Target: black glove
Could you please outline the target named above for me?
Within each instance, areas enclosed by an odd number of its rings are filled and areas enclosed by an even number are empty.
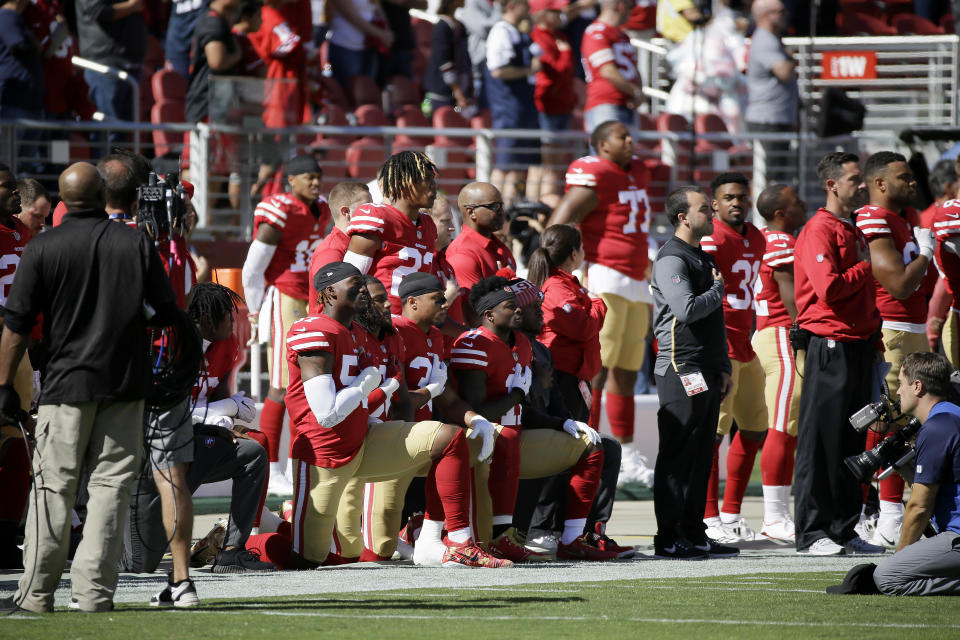
[[[26,422],[27,414],[21,407],[20,399],[12,384],[0,385],[0,423],[8,425],[22,426]]]

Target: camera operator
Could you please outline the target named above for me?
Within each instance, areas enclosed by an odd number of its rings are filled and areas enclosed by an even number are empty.
[[[873,579],[880,592],[887,595],[960,595],[960,406],[944,399],[954,397],[950,382],[951,365],[942,355],[929,353],[912,353],[905,357],[900,371],[898,393],[903,413],[912,415],[923,423],[916,439],[916,464],[911,495],[906,506],[899,546],[895,554],[881,562],[874,572]],[[920,538],[931,519],[940,533],[930,538]]]

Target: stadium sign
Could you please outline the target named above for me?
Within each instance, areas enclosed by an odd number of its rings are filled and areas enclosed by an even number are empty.
[[[861,80],[877,78],[877,59],[875,51],[827,51],[822,53],[822,65],[821,80]]]

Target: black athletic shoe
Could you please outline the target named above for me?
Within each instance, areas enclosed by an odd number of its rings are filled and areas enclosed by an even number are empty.
[[[708,538],[704,543],[694,545],[694,549],[707,553],[710,558],[726,558],[738,556],[740,553],[740,549],[729,545],[722,544]]]
[[[238,547],[230,550],[222,550],[218,552],[213,564],[212,571],[215,573],[244,573],[248,571],[276,571],[276,565],[260,560],[259,553]]]
[[[664,544],[655,539],[654,549],[655,549],[654,557],[658,559],[689,560],[705,560],[709,557],[708,553],[696,547],[686,540],[675,540],[668,544]]]
[[[155,607],[194,607],[199,605],[200,603],[193,581],[188,578],[176,583],[168,583],[159,593],[152,597],[149,604]]]
[[[24,610],[15,602],[14,597],[0,598],[0,615],[10,615]]]

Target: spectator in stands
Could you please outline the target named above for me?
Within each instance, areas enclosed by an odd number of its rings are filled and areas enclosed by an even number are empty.
[[[125,71],[139,83],[147,47],[148,33],[142,16],[143,0],[124,0],[114,3],[109,0],[76,0],[77,28],[80,50],[83,57],[108,66]],[[133,93],[131,84],[112,75],[85,70],[84,77],[89,88],[90,97],[98,111],[104,114],[107,120],[133,120],[139,105],[133,104]]]
[[[494,129],[537,129],[538,125],[534,97],[534,76],[540,69],[539,55],[528,34],[520,32],[518,26],[530,17],[527,0],[499,0],[503,18],[492,27],[486,43],[486,56],[488,95]],[[519,195],[517,185],[523,169],[529,167],[535,176],[539,173],[540,154],[535,140],[515,138],[497,138],[495,168],[491,175],[491,182],[502,192],[504,202],[509,203]]]
[[[602,123],[613,120],[624,123],[634,134],[637,128],[636,108],[642,99],[641,80],[637,67],[636,53],[627,36],[620,27],[626,21],[630,8],[627,0],[600,0],[600,15],[586,30],[581,46],[587,82],[586,104],[584,108],[584,128],[590,134]]]
[[[798,112],[798,99],[797,62],[784,46],[780,38],[788,26],[788,16],[781,0],[756,0],[751,9],[756,28],[753,34],[750,47],[747,72],[748,98],[745,119],[748,130],[752,132],[796,132]],[[786,156],[790,145],[786,142],[762,143],[767,155],[768,180],[790,183],[795,178],[794,159]]]
[[[395,39],[394,33],[389,29],[378,0],[331,0],[330,5],[332,16],[330,25],[331,33],[329,37],[329,60],[334,76],[341,86],[346,88],[351,77],[362,74],[377,79],[380,62],[380,57],[390,51]]]
[[[576,98],[573,84],[574,76],[573,51],[567,36],[562,32],[564,0],[531,0],[531,11],[535,26],[531,34],[535,44],[539,47],[541,68],[536,74],[535,101],[541,130],[553,132],[568,131]],[[531,201],[544,201],[553,206],[559,202],[560,196],[559,173],[558,169],[564,162],[563,148],[566,141],[545,140],[542,145],[542,165],[538,181],[532,180],[527,184],[526,198]]]
[[[491,28],[500,20],[502,12],[500,5],[492,0],[465,0],[464,6],[459,15],[468,33],[468,42],[469,54],[473,68],[474,93],[481,107],[488,106],[486,91],[486,80],[484,69],[486,58],[486,41]]]
[[[668,52],[667,58],[671,65],[676,79],[666,105],[666,111],[690,118],[692,114],[714,114],[722,117],[729,132],[740,132],[743,128],[743,110],[746,104],[747,90],[745,75],[747,47],[742,33],[738,31],[730,9],[725,7],[713,16],[704,28],[691,31],[682,43]]]
[[[243,52],[237,39],[231,31],[231,24],[235,21],[240,5],[240,0],[212,0],[209,5],[209,11],[197,19],[190,50],[189,81],[186,96],[186,122],[199,122],[208,120],[211,75],[233,76],[237,74],[237,66],[241,61]]]
[[[21,199],[20,213],[16,215],[30,231],[31,236],[36,236],[44,229],[51,207],[50,197],[45,187],[37,180],[30,178],[24,178],[18,181],[17,188]]]
[[[24,20],[28,23],[42,50],[41,55],[45,85],[44,117],[48,119],[66,119],[75,106],[73,103],[75,99],[68,87],[69,81],[75,70],[69,58],[77,53],[74,39],[56,0],[42,0],[28,3],[22,14]]]
[[[236,39],[241,51],[241,58],[238,71],[241,75],[256,76],[264,76],[266,72],[265,62],[259,50],[259,41],[253,37],[260,29],[262,25],[262,19],[261,15],[262,5],[262,0],[242,0],[239,10],[237,19],[232,28],[232,32]]]
[[[195,28],[204,12],[204,8],[207,3],[203,0],[172,0],[172,6],[164,44],[164,51],[168,65],[185,78],[189,78],[192,59],[192,38]]]
[[[411,22],[410,9],[427,11],[427,0],[382,0],[382,9],[388,28],[394,35],[394,41],[387,54],[381,57],[378,80],[380,86],[385,86],[393,75],[401,75],[413,79],[413,54],[417,45]]]
[[[930,21],[935,24],[939,23],[941,18],[951,10],[951,0],[914,0],[913,5],[913,13]]]
[[[661,35],[675,43],[681,43],[694,28],[704,20],[703,14],[697,6],[696,0],[658,0],[657,7],[656,28]]]
[[[622,26],[631,37],[635,37],[647,40],[653,37],[656,32],[656,17],[658,6],[657,0],[635,0],[634,6],[631,10],[627,22]]]
[[[432,35],[430,59],[423,82],[426,97],[431,111],[442,106],[456,106],[463,110],[470,106],[474,93],[472,70],[468,48],[467,30],[463,24],[454,17],[455,12],[464,6],[464,0],[441,0],[438,10],[439,20],[434,27]]]
[[[41,118],[43,113],[44,93],[43,71],[40,45],[29,29],[26,22],[21,15],[28,4],[28,0],[10,0],[0,5],[0,118]]]

